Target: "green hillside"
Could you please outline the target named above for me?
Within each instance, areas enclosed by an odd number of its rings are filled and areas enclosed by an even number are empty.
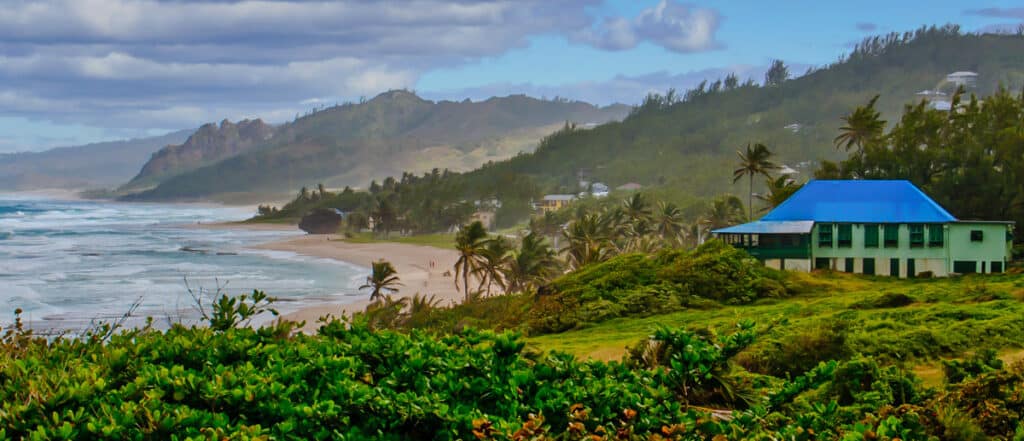
[[[342,105],[320,110],[277,128],[270,139],[226,160],[168,179],[152,190],[133,195],[131,199],[194,199],[229,193],[269,193],[292,189],[307,183],[323,182],[331,186],[365,186],[373,177],[400,173],[405,170],[421,172],[436,167],[457,170],[470,170],[488,161],[500,160],[533,148],[539,139],[567,120],[583,123],[610,121],[624,117],[630,108],[620,105],[601,108],[585,103],[560,100],[549,101],[520,96],[494,98],[481,102],[433,102],[422,99],[410,92],[397,90],[385,93],[363,103]]]
[[[578,172],[583,169],[592,180],[605,181],[613,186],[632,181],[649,186],[662,186],[677,192],[708,196],[730,190],[731,174],[736,158],[735,151],[752,142],[766,143],[782,162],[808,174],[812,167],[797,167],[801,162],[835,158],[840,155],[832,146],[843,116],[878,93],[882,95],[876,107],[892,122],[906,103],[918,100],[914,93],[938,87],[949,91],[950,86],[942,84],[948,73],[965,70],[980,73],[975,93],[986,96],[1002,84],[1017,90],[1024,81],[1024,37],[1000,35],[961,35],[953,29],[929,29],[913,35],[867,40],[842,61],[774,86],[759,87],[750,84],[730,89],[716,84],[686,93],[688,99],[677,101],[671,97],[652,97],[628,119],[596,128],[559,134],[546,141],[534,154],[518,157],[488,171],[495,174],[506,170],[545,177],[551,187],[573,187]],[[800,124],[796,131],[784,127],[791,124]],[[736,186],[737,195],[744,190]]]
[[[385,189],[378,199],[388,198],[400,213],[415,213],[427,197],[433,206],[448,207],[466,201],[497,199],[506,207],[498,213],[498,224],[507,226],[526,217],[528,202],[546,193],[574,193],[580,191],[578,179],[608,183],[612,188],[627,182],[641,183],[651,195],[679,204],[690,217],[700,211],[707,197],[728,193],[746,194],[746,182],[732,183],[732,172],[737,162],[736,151],[755,141],[767,144],[774,153],[773,161],[795,168],[803,179],[811,178],[821,161],[845,158],[848,154],[833,147],[843,116],[880,95],[875,107],[891,125],[898,121],[905,105],[921,101],[920,90],[940,90],[951,100],[957,86],[946,81],[946,75],[955,71],[978,71],[977,84],[968,88],[966,92],[984,97],[1005,86],[1016,92],[1024,81],[1024,37],[1017,35],[988,35],[960,34],[956,27],[924,28],[913,33],[866,39],[838,62],[793,79],[758,85],[750,81],[741,84],[733,77],[681,93],[649,96],[627,119],[586,130],[570,124],[544,138],[533,153],[518,155],[509,160],[491,163],[471,172],[422,175],[403,174],[397,185]],[[357,210],[358,204],[325,198],[311,204]],[[294,203],[281,215],[300,216],[311,203]]]

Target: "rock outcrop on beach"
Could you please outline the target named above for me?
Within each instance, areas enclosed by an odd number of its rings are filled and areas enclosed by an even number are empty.
[[[300,229],[310,234],[332,234],[337,233],[343,218],[339,213],[332,209],[318,209],[304,216],[298,225]]]

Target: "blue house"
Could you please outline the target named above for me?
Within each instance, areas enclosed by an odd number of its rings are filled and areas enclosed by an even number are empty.
[[[959,220],[907,180],[817,180],[810,182],[760,220],[713,231],[714,236],[747,251],[773,268],[806,271],[814,269],[827,269],[861,274],[914,277],[922,273],[941,276],[957,273],[998,273],[1004,270],[1010,257],[1013,222]]]

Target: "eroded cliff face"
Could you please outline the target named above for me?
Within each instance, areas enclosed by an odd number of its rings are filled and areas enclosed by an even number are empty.
[[[235,123],[224,119],[219,125],[211,123],[202,126],[181,145],[169,145],[153,154],[149,161],[144,165],[138,175],[124,187],[137,188],[155,184],[165,178],[196,169],[236,155],[270,138],[274,133],[274,127],[265,123],[260,119],[250,120],[246,119]]]

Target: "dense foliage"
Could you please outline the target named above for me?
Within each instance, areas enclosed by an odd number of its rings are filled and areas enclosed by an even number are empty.
[[[786,289],[772,277],[781,279],[782,275],[759,264],[747,254],[714,239],[692,251],[666,250],[652,256],[641,254],[625,254],[601,263],[582,268],[554,281],[539,293],[530,314],[529,329],[535,332],[557,332],[622,316],[659,314],[715,302],[730,303],[748,303],[761,296],[784,296]]]
[[[173,328],[90,333],[79,338],[39,339],[17,324],[0,339],[0,439],[491,439],[498,440],[635,439],[707,440],[712,439],[966,439],[966,435],[1008,438],[1022,432],[1024,366],[990,369],[936,391],[925,387],[910,373],[895,367],[883,367],[866,357],[826,362],[792,380],[746,373],[729,360],[759,337],[754,323],[745,323],[726,335],[662,327],[622,362],[579,361],[565,354],[528,352],[518,335],[468,330],[448,336],[373,330],[360,321],[326,323],[315,336],[293,335],[287,322],[260,328]]]
[[[908,179],[957,216],[974,219],[1024,221],[1024,146],[1024,95],[1014,95],[1004,89],[983,99],[958,93],[952,97],[952,111],[936,110],[924,102],[906,107],[902,116],[888,131],[869,131],[855,144],[848,159],[838,164],[825,163],[817,175],[822,178]],[[849,132],[862,132],[864,127],[885,125],[877,113],[866,118],[853,118],[872,106],[873,102],[854,111]]]
[[[535,152],[492,163],[466,173],[444,173],[441,179],[420,180],[417,192],[420,196],[412,205],[451,207],[460,201],[497,200],[502,204],[496,220],[504,227],[527,218],[529,203],[545,193],[577,193],[584,190],[579,180],[608,183],[612,188],[628,182],[642,183],[652,195],[677,205],[686,213],[702,210],[705,198],[728,192],[747,195],[751,182],[729,184],[728,177],[735,164],[735,151],[750,143],[761,143],[774,149],[776,163],[790,165],[806,176],[812,174],[811,162],[839,158],[837,151],[826,148],[849,123],[842,119],[854,107],[880,94],[873,108],[880,115],[897,116],[906,103],[915,101],[920,90],[951,91],[944,75],[957,70],[979,71],[977,87],[970,92],[985,96],[998,90],[999,85],[1015,86],[1024,81],[1024,66],[1014,54],[1024,51],[1024,36],[962,34],[956,26],[921,28],[914,32],[867,38],[840,61],[785,81],[778,71],[767,87],[751,81],[740,82],[735,76],[704,84],[685,92],[650,96],[624,121],[586,129],[570,124],[541,140]],[[961,214],[966,217],[985,215],[968,211]],[[758,192],[763,183],[752,182]]]

